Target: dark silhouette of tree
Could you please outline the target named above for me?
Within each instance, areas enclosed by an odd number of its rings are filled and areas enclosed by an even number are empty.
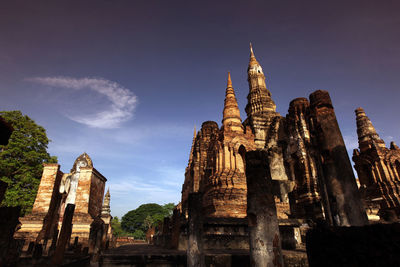
[[[0,116],[4,118],[7,122],[11,124],[14,129],[9,140],[8,145],[4,146],[0,146],[0,179],[8,184],[8,186],[2,206],[21,206],[21,215],[31,211],[35,199],[42,174],[43,168],[43,163],[57,163],[57,157],[51,157],[47,151],[47,146],[50,140],[47,137],[45,129],[35,123],[32,119],[18,111],[1,111]]]

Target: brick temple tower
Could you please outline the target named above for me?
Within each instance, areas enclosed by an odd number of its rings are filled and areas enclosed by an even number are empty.
[[[57,236],[62,224],[65,207],[69,204],[75,204],[75,209],[72,224],[73,224],[71,238],[73,240],[77,237],[83,247],[88,246],[88,242],[90,230],[90,226],[94,219],[101,216],[105,184],[107,180],[103,175],[94,168],[91,158],[86,153],[82,153],[75,161],[70,173],[63,173],[60,169],[60,164],[44,164],[43,172],[37,195],[33,206],[32,213],[20,218],[22,224],[20,230],[15,233],[15,238],[24,238],[26,247],[30,242],[43,243],[46,249]]]
[[[187,200],[188,194],[200,191],[204,193],[203,206],[205,214],[209,217],[229,217],[244,218],[246,215],[246,183],[243,157],[246,150],[255,149],[254,141],[254,137],[250,129],[243,126],[234,90],[232,84],[230,73],[228,73],[228,78],[223,111],[222,127],[220,129],[217,123],[212,121],[204,122],[199,133],[195,133],[189,158],[189,163],[186,169],[185,182],[182,188],[182,206],[185,213],[187,210]]]
[[[248,76],[249,92],[247,98],[248,102],[245,108],[247,114],[247,118],[244,124],[250,126],[255,135],[255,142],[258,149],[262,149],[265,148],[267,139],[268,131],[271,124],[275,117],[280,116],[276,111],[276,105],[272,99],[270,91],[267,89],[265,79],[266,79],[261,66],[255,57],[251,43],[250,45],[250,59],[247,71]]]
[[[205,212],[209,217],[233,217],[244,218],[246,215],[246,196],[247,192],[246,187],[246,181],[244,165],[244,155],[246,151],[254,149],[254,138],[249,128],[245,132],[232,83],[230,73],[228,73],[228,79],[224,104],[222,126],[218,133],[218,138],[212,145],[213,154],[210,166],[212,171],[210,177],[204,177],[204,200],[203,200]]]
[[[382,218],[389,221],[397,220],[400,215],[400,150],[394,142],[391,142],[390,149],[386,147],[384,141],[380,138],[370,120],[366,115],[362,107],[355,110],[356,116],[358,140],[359,144],[359,149],[355,149],[353,153],[353,159],[360,183],[360,189],[364,198],[369,217],[376,219]]]

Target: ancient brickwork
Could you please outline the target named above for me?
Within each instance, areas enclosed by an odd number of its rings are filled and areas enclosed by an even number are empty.
[[[372,124],[362,108],[358,108],[356,111],[357,130],[359,143],[359,149],[355,149],[353,153],[353,159],[361,187],[359,187],[370,215],[379,215],[386,220],[396,220],[395,217],[400,216],[400,150],[394,142],[391,142],[390,149],[386,147],[384,141],[380,138]],[[373,212],[376,205],[380,208],[379,214],[376,214],[377,211]]]
[[[320,192],[318,183],[318,171],[321,176],[321,169],[318,168],[320,155],[318,150],[315,146],[315,138],[312,126],[309,101],[305,98],[297,98],[290,102],[288,114],[286,117],[286,123],[287,131],[289,136],[285,159],[289,166],[290,176],[296,183],[296,187],[292,194],[295,200],[292,206],[292,211],[296,217],[317,218],[322,216],[322,210]]]
[[[20,218],[20,221],[22,225],[20,230],[15,234],[16,238],[24,239],[32,241],[36,241],[36,239],[45,240],[50,239],[57,226],[59,215],[61,196],[58,191],[63,174],[60,170],[60,166],[57,164],[44,164],[42,177],[33,207],[32,212],[24,217]],[[25,242],[26,247],[30,242]]]
[[[32,209],[32,213],[47,213],[51,205],[51,202],[55,202],[57,200],[56,196],[58,192],[58,188],[60,184],[63,173],[60,170],[60,164],[44,164],[43,172],[42,176],[38,190],[37,195],[41,197],[36,198]]]
[[[111,216],[110,201],[110,193],[109,189],[108,189],[104,197],[104,199],[101,211],[101,219],[104,221],[105,225],[105,230],[103,238],[104,247],[108,248],[111,245],[113,237],[113,233],[111,225],[111,221],[113,217]]]
[[[316,134],[316,142],[321,154],[322,167],[321,180],[324,184],[327,192],[327,196],[326,200],[329,205],[332,218],[334,223],[340,226],[361,226],[369,223],[357,187],[355,178],[340,129],[338,124],[332,103],[328,91],[318,90],[310,94],[310,105],[311,115]]]
[[[273,100],[272,100],[270,91],[266,88],[265,77],[261,66],[258,62],[255,57],[252,47],[250,47],[250,60],[247,72],[248,73],[249,93],[247,97],[248,101],[245,110],[247,114],[247,118],[244,123],[244,125],[249,125],[254,133],[255,137],[255,143],[258,149],[262,149],[265,148],[268,137],[268,132],[271,125],[275,118],[281,116],[276,111],[276,106]]]
[[[101,212],[106,178],[97,171],[93,166],[92,160],[85,152],[76,159],[70,173],[61,173],[59,164],[45,164],[41,181],[32,211],[32,213],[20,219],[22,225],[20,230],[15,234],[16,238],[21,238],[25,239],[25,247],[32,241],[43,245],[44,252],[46,252],[51,243],[50,241],[61,228],[64,217],[64,211],[68,204],[73,204],[75,207],[72,221],[71,240],[77,238],[82,247],[88,246],[88,242],[90,230],[90,226],[94,219],[101,217]]]
[[[276,106],[266,85],[263,70],[256,58],[251,46],[249,66],[247,70],[249,87],[248,102],[245,109],[247,116],[246,120],[242,123],[238,106],[230,75],[228,77],[221,128],[213,121],[204,122],[199,132],[194,134],[188,165],[185,172],[185,179],[182,189],[181,210],[176,212],[171,228],[183,233],[187,224],[187,201],[189,193],[203,193],[202,209],[204,217],[204,246],[208,249],[218,248],[245,249],[249,248],[246,208],[247,204],[247,193],[245,155],[247,151],[260,150],[265,154],[265,161],[268,167],[263,177],[271,177],[269,196],[275,203],[275,209],[281,234],[283,246],[293,248],[301,245],[300,235],[304,236],[305,221],[318,223],[324,220],[328,225],[347,226],[360,226],[368,223],[365,211],[362,204],[345,145],[336,118],[330,97],[328,92],[319,90],[310,95],[310,100],[303,98],[296,98],[289,105],[288,113],[285,118],[276,112]],[[174,233],[174,244],[180,243],[181,234]],[[156,240],[167,240],[161,237]]]
[[[202,191],[204,194],[203,207],[208,217],[235,217],[244,218],[246,215],[246,184],[244,164],[244,154],[246,150],[254,149],[254,137],[249,128],[245,129],[241,122],[240,113],[229,73],[226,91],[226,96],[224,104],[222,126],[220,130],[217,123],[211,121],[203,123],[201,130],[194,141],[191,157],[189,161],[189,165],[186,171],[186,177],[182,192],[182,201],[184,209],[186,209],[187,197],[189,193]]]
[[[272,190],[272,180],[269,169],[266,151],[250,151],[246,153],[246,165],[247,187],[248,191],[247,195],[248,199],[247,206],[248,223],[250,242],[250,258],[251,266],[282,266],[283,262],[279,229],[275,202]]]
[[[102,207],[104,193],[105,191],[105,186],[106,178],[94,168],[92,172],[90,191],[89,204],[89,214],[90,214],[94,217],[96,217],[100,215]]]
[[[284,154],[287,141],[287,134],[285,128],[285,120],[280,114],[276,112],[276,106],[271,96],[271,92],[267,89],[264,75],[262,67],[256,59],[251,44],[250,47],[250,59],[247,71],[248,77],[249,93],[247,97],[248,101],[245,109],[247,114],[247,118],[243,124],[250,127],[254,135],[254,141],[257,149],[265,149],[268,153],[268,160],[271,174],[275,187],[274,193],[278,198],[277,204],[279,212],[278,215],[279,218],[286,218],[290,212],[288,205],[289,199],[288,194],[293,188],[294,182],[289,179],[287,166],[284,160]]]

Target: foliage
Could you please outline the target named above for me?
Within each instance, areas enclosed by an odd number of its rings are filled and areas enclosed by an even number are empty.
[[[7,146],[0,146],[0,179],[8,184],[8,186],[2,206],[21,206],[21,215],[23,215],[31,210],[34,202],[42,174],[43,168],[43,163],[57,163],[57,157],[51,157],[47,151],[47,146],[50,140],[47,137],[45,129],[35,123],[32,119],[18,111],[1,111],[0,116],[4,118],[7,122],[11,124],[14,129]]]
[[[134,233],[127,232],[123,230],[121,226],[121,222],[117,216],[115,218],[114,216],[112,220],[111,221],[111,226],[113,230],[113,235],[117,237],[121,237],[134,236]]]
[[[171,216],[173,212],[174,207],[175,209],[175,204],[173,203],[168,203],[164,205],[163,204],[163,208],[164,208],[166,213],[170,215],[168,216]]]
[[[134,210],[132,210],[127,213],[122,217],[122,221],[121,223],[122,229],[128,232],[134,233],[138,230],[140,230],[144,233],[152,226],[157,224],[162,221],[164,217],[170,216],[175,205],[173,203],[169,203],[162,206],[154,203],[150,203],[148,204],[144,204]]]
[[[139,230],[135,230],[134,234],[133,232],[133,236],[136,240],[137,239],[143,240],[146,239],[146,235],[145,232],[141,231],[143,230],[137,229]]]
[[[144,227],[147,229],[151,228],[152,224],[153,226],[154,220],[149,214],[145,219],[144,222]]]
[[[111,221],[111,226],[113,230],[113,235],[117,237],[124,236],[125,236],[125,234],[121,226],[121,222],[120,222],[118,217],[116,216],[117,217],[113,217]]]

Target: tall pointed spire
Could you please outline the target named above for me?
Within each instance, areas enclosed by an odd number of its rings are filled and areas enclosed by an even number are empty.
[[[250,43],[250,55],[249,70],[251,66],[258,65],[260,68],[262,73],[262,69],[260,65],[255,57],[253,49],[251,42]]]
[[[228,74],[228,78],[226,91],[225,102],[224,100],[223,118],[222,122],[223,124],[224,130],[236,131],[240,131],[243,132],[243,128],[242,123],[240,116],[240,113],[232,84],[230,73],[229,71]]]
[[[231,78],[230,72],[228,72],[227,89],[228,88],[233,88]]]
[[[360,107],[355,110],[356,115],[357,129],[358,138],[359,146],[361,152],[365,151],[373,147],[373,146],[382,148],[386,147],[384,141],[380,138],[370,120],[366,115],[364,109]]]
[[[251,52],[250,56],[252,57],[255,57],[254,54],[251,42],[250,43],[250,54]]]
[[[108,188],[106,193],[104,199],[102,207],[101,215],[105,216],[109,216],[111,212],[110,207],[110,195],[109,188]]]
[[[248,69],[248,80],[249,86],[248,103],[245,109],[248,117],[254,115],[276,111],[276,106],[273,100],[272,100],[270,91],[266,88],[265,77],[261,66],[255,57],[252,45],[250,42],[250,57]]]

